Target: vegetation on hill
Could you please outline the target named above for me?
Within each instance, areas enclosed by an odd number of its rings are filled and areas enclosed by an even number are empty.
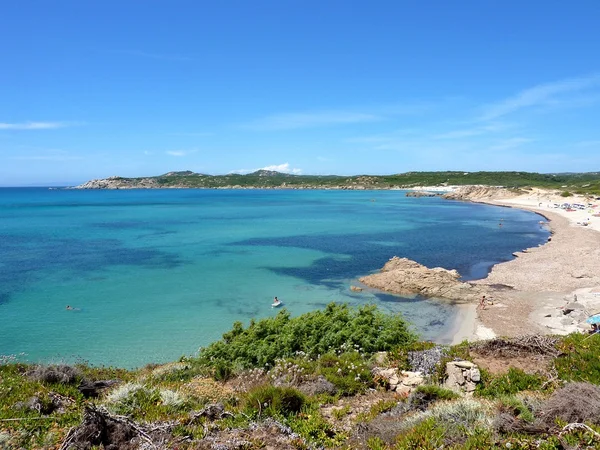
[[[388,450],[419,449],[479,449],[508,448],[533,449],[600,448],[600,335],[585,337],[577,334],[558,338],[533,337],[516,339],[503,339],[445,347],[418,342],[401,317],[384,315],[372,307],[354,308],[331,304],[326,309],[292,319],[285,311],[272,318],[254,322],[245,328],[237,322],[222,340],[200,350],[199,356],[164,365],[150,365],[134,371],[81,365],[38,366],[19,363],[8,357],[0,357],[0,448],[122,449],[147,448],[206,449],[257,449],[264,448],[299,449],[320,448]],[[471,398],[440,386],[446,362],[462,358],[476,362],[481,370],[481,381]],[[408,395],[387,390],[372,370],[376,366],[410,370],[426,362],[430,367],[428,382]]]
[[[366,175],[346,176],[297,175],[262,170],[249,174],[231,174],[214,176],[194,173],[190,171],[170,172],[157,177],[131,178],[114,177],[113,181],[122,183],[131,187],[151,187],[218,188],[266,188],[373,189],[407,188],[417,186],[466,185],[474,184],[511,187],[541,187],[555,189],[568,190],[575,193],[588,193],[600,196],[600,172],[552,174],[544,174],[525,172],[466,172],[454,171],[432,172],[409,172],[400,174],[379,176]]]

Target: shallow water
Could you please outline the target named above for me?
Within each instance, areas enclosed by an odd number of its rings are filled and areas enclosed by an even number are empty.
[[[375,303],[387,311],[402,312],[426,340],[446,335],[455,318],[455,308],[446,302],[390,296],[367,289],[359,294],[348,290],[357,277],[378,269],[392,256],[405,256],[427,265],[458,269],[465,279],[482,278],[493,264],[511,259],[513,252],[545,242],[549,233],[538,225],[539,216],[525,211],[431,198],[407,198],[399,191],[204,190],[163,190],[90,191],[33,189],[0,189],[0,354],[20,354],[30,361],[70,361],[81,359],[92,363],[133,367],[147,363],[173,360],[219,338],[237,320],[266,317],[277,313],[269,306],[276,295],[294,315],[320,308],[332,301],[354,304]]]

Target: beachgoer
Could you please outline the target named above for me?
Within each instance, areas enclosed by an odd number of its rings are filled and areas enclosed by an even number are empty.
[[[279,304],[280,302],[277,296],[275,296],[274,299],[274,304]]]
[[[66,310],[73,310],[73,308],[69,305],[67,305],[66,308]]]
[[[480,301],[479,306],[481,309],[485,309],[486,303],[486,297],[487,296],[483,295]]]

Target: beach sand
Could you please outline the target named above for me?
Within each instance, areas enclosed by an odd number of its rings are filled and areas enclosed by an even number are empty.
[[[473,201],[528,210],[541,214],[548,219],[552,234],[551,239],[547,244],[517,252],[514,260],[494,266],[487,277],[474,283],[488,285],[493,291],[493,305],[489,305],[483,310],[473,305],[466,305],[476,309],[475,319],[471,310],[466,308],[460,315],[462,325],[458,328],[453,341],[459,342],[466,338],[473,340],[497,336],[511,336],[536,333],[545,334],[565,334],[575,331],[584,331],[590,328],[581,317],[600,312],[600,218],[592,215],[600,211],[600,206],[583,210],[570,211],[554,208],[552,204],[573,203],[589,204],[590,199],[575,196],[565,199],[556,192],[533,189],[526,194],[509,198],[472,198]],[[580,319],[575,321],[562,313],[565,305],[575,299],[583,306]],[[594,204],[599,205],[600,201],[590,200]]]

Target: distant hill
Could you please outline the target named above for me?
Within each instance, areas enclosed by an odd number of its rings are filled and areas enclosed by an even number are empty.
[[[259,170],[249,174],[206,175],[188,171],[176,171],[153,177],[126,178],[122,177],[114,177],[98,180],[93,180],[76,187],[82,189],[120,189],[143,188],[202,188],[225,189],[341,189],[356,190],[412,188],[422,186],[483,185],[513,188],[540,187],[565,190],[577,193],[588,193],[600,196],[600,172],[543,174],[528,172],[476,172],[454,171],[432,172],[411,172],[389,175],[357,175],[349,176],[327,175],[296,175],[267,170]]]

